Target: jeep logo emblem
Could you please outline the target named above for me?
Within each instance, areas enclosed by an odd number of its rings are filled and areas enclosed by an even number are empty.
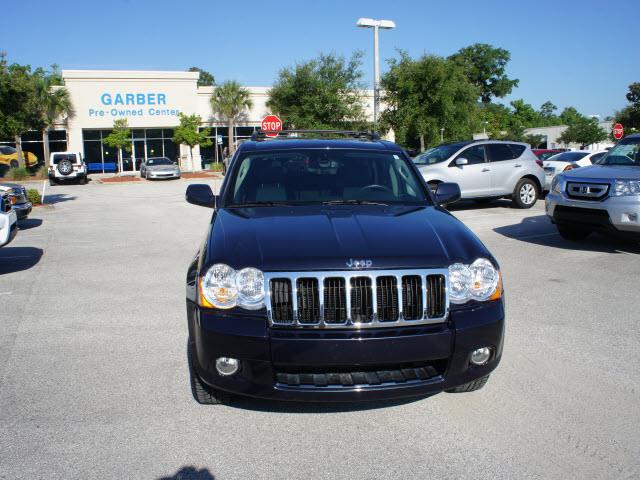
[[[356,259],[349,259],[349,261],[345,263],[347,267],[355,269],[370,268],[373,264],[372,260],[366,259],[354,260]]]

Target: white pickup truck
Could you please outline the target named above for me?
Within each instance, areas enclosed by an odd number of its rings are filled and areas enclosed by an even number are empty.
[[[16,213],[13,209],[11,203],[7,194],[0,192],[0,247],[1,247],[11,242],[17,233],[17,217]]]
[[[54,152],[50,154],[50,159],[48,175],[50,185],[54,185],[59,182],[63,181],[78,180],[80,184],[87,184],[87,167],[80,152],[72,151]]]

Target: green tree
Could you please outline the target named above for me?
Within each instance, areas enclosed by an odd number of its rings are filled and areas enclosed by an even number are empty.
[[[583,117],[569,124],[568,128],[557,139],[564,144],[575,143],[585,146],[604,141],[608,137],[608,133],[599,127],[597,119],[591,118]]]
[[[557,106],[552,103],[553,102],[547,101],[541,105],[539,112],[541,117],[548,119],[553,118],[555,115],[555,111],[557,110]]]
[[[123,148],[127,152],[131,152],[132,148],[132,138],[131,131],[128,125],[127,118],[123,119],[118,119],[114,120],[112,132],[108,136],[103,139],[103,143],[108,146],[118,150],[119,171],[123,171],[122,152]]]
[[[52,65],[52,69],[49,73],[42,70],[36,70],[36,85],[38,100],[38,104],[41,116],[43,145],[44,151],[44,161],[46,166],[49,167],[49,145],[48,132],[58,118],[64,117],[65,122],[68,118],[72,118],[75,114],[70,95],[68,91],[60,85],[61,78],[56,65]]]
[[[630,104],[621,110],[616,112],[614,116],[615,122],[621,123],[625,130],[625,134],[635,133],[640,130],[640,83],[636,82],[629,85],[629,92],[625,95]]]
[[[490,103],[492,97],[502,98],[510,93],[519,83],[519,79],[510,79],[505,72],[506,66],[511,57],[509,51],[486,44],[476,43],[476,44],[463,48],[448,58],[462,67],[470,82],[478,87],[481,100],[485,104]]]
[[[22,151],[20,135],[29,130],[40,130],[42,126],[42,120],[39,114],[37,89],[33,73],[29,65],[9,64],[6,60],[6,54],[0,52],[0,136],[6,138],[13,138],[16,143],[19,167],[24,167],[24,159]]]
[[[475,114],[477,110],[476,100],[479,92],[468,80],[463,71],[457,64],[438,56],[426,55],[416,60],[411,59],[406,52],[400,52],[400,57],[389,61],[390,68],[381,80],[381,84],[387,109],[381,115],[381,125],[393,128],[398,142],[407,146],[415,147],[417,139],[421,150],[440,141],[440,132],[443,127],[447,140],[469,138],[476,125]]]
[[[288,128],[321,129],[363,129],[369,126],[365,118],[361,92],[363,86],[361,82],[362,76],[361,66],[362,52],[355,52],[350,59],[330,54],[320,54],[318,58],[281,69],[278,78],[270,91],[267,106],[275,113],[279,114]]]
[[[211,145],[210,130],[208,129],[198,130],[202,121],[200,116],[196,114],[191,115],[179,114],[180,124],[174,129],[174,143],[189,145],[190,158],[192,169],[193,167],[193,155],[192,151],[194,146],[199,145],[205,147]]]
[[[227,81],[215,89],[211,101],[212,110],[223,117],[228,122],[229,154],[231,155],[235,151],[234,130],[236,124],[244,113],[253,106],[249,91],[241,86],[237,81]]]
[[[209,72],[201,69],[197,67],[190,67],[188,71],[191,72],[199,72],[200,74],[197,84],[199,86],[215,86],[215,81],[214,76]]]
[[[575,108],[570,106],[565,108],[559,116],[560,123],[566,125],[570,125],[578,122],[586,118],[586,117],[578,112]]]

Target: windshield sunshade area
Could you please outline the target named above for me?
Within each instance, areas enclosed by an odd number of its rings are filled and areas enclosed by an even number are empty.
[[[147,165],[151,166],[168,165],[173,165],[174,163],[169,159],[165,157],[157,157],[153,158],[149,158],[147,161]]]
[[[74,154],[54,154],[53,159],[53,164],[57,164],[63,160],[67,160],[73,163],[77,162],[76,161],[76,155]]]
[[[472,142],[457,142],[459,143],[444,144],[431,148],[416,157],[413,161],[418,165],[430,165],[442,162],[448,159],[459,150]]]
[[[640,166],[640,138],[633,138],[631,139],[623,140],[609,151],[607,155],[598,162],[599,165],[614,166]]]
[[[343,149],[310,149],[304,150],[252,153],[238,159],[234,175],[227,190],[226,207],[265,204],[357,203],[374,202],[383,203],[426,204],[429,200],[423,186],[405,158],[394,152],[362,151]]]

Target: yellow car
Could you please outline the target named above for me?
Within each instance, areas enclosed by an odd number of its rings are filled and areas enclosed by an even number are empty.
[[[0,166],[5,166],[11,168],[19,167],[17,150],[13,147],[7,146],[0,146]],[[25,164],[25,166],[29,168],[34,167],[38,164],[38,160],[36,155],[30,152],[23,151],[23,157]]]

